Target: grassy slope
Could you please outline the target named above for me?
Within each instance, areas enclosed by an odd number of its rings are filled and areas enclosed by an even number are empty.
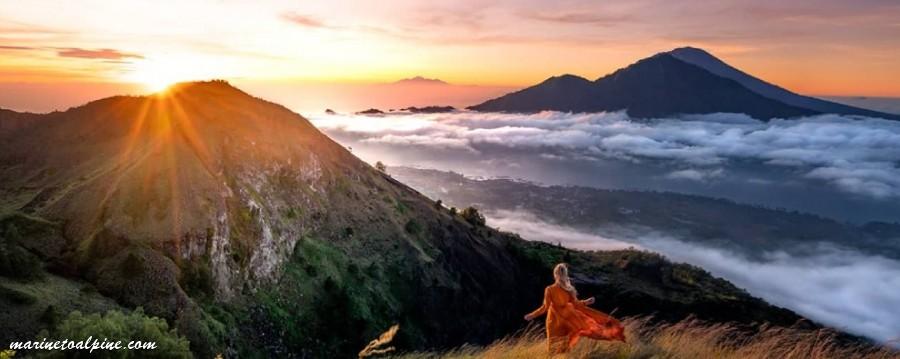
[[[774,327],[765,327],[749,336],[747,332],[727,324],[711,324],[691,319],[672,324],[655,324],[646,318],[631,318],[625,320],[627,343],[595,341],[588,339],[582,339],[569,354],[555,356],[561,358],[634,359],[664,358],[674,359],[716,358],[723,359],[757,359],[772,358],[795,359],[887,359],[900,357],[897,351],[865,345],[848,346],[835,339],[835,333],[828,330],[813,331]],[[535,326],[531,329],[483,347],[467,346],[444,352],[415,352],[393,356],[398,359],[451,359],[474,358],[514,359],[549,357],[545,339]]]
[[[65,315],[76,310],[88,313],[98,313],[121,308],[115,301],[98,293],[94,286],[81,280],[63,277],[46,271],[44,259],[58,251],[60,246],[58,225],[52,222],[19,213],[0,215],[0,247],[3,261],[13,260],[12,265],[18,268],[14,275],[8,272],[0,277],[0,343],[6,344],[12,340],[22,340],[33,339],[36,333],[43,329],[50,329]],[[36,265],[24,265],[32,262]]]

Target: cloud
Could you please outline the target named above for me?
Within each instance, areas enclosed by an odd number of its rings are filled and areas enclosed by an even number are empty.
[[[900,261],[877,256],[864,255],[859,252],[825,247],[820,248],[809,255],[792,256],[782,252],[770,252],[760,260],[752,260],[730,251],[699,246],[659,234],[644,234],[635,241],[649,249],[663,253],[675,260],[694,264],[728,280],[771,303],[791,309],[808,318],[839,329],[867,336],[885,342],[900,338],[900,324],[896,320],[900,315],[900,291],[885,289],[900,287]]]
[[[302,27],[328,29],[354,36],[378,36],[431,45],[512,44],[542,42],[567,42],[571,39],[528,36],[519,34],[495,32],[494,28],[485,24],[480,14],[474,12],[469,8],[461,11],[433,9],[402,14],[398,14],[388,22],[375,23],[339,24],[327,23],[313,16],[291,12],[282,13],[280,17],[288,22]]]
[[[510,153],[544,159],[573,160],[618,160],[640,163],[649,161],[669,167],[667,178],[700,181],[729,176],[729,166],[751,164],[770,172],[783,172],[795,179],[829,184],[835,189],[866,198],[884,199],[900,197],[900,122],[873,118],[832,115],[821,115],[792,120],[757,121],[745,115],[724,113],[643,120],[630,119],[625,112],[581,114],[546,112],[531,114],[478,113],[462,111],[454,113],[386,116],[381,118],[347,115],[312,117],[313,122],[330,135],[375,144],[410,146],[441,151],[459,150],[487,157]]]
[[[709,170],[703,170],[689,169],[674,171],[667,174],[667,177],[673,179],[677,179],[698,181],[702,182],[714,178],[722,176],[724,170],[720,168]]]
[[[305,15],[300,14],[291,12],[281,14],[281,18],[293,24],[305,27],[317,28],[321,28],[328,27],[323,22],[316,18],[311,16]]]
[[[469,146],[467,141],[462,139],[446,138],[437,138],[421,135],[408,135],[404,136],[390,135],[386,135],[378,138],[367,139],[363,142],[380,143],[407,146],[424,146],[443,149],[459,149],[474,153],[478,153],[478,151]]]
[[[835,328],[866,336],[884,342],[900,338],[900,325],[895,318],[900,318],[900,291],[887,289],[900,287],[900,261],[827,246],[811,248],[807,255],[793,256],[781,251],[769,252],[758,258],[752,259],[730,250],[701,246],[685,239],[646,229],[633,227],[603,228],[596,233],[545,222],[536,215],[523,211],[497,211],[486,213],[489,225],[519,233],[525,239],[561,244],[567,247],[586,250],[637,247],[661,253],[675,261],[689,263],[702,267],[717,276],[724,278],[773,304],[791,309],[810,319]]]
[[[489,225],[500,230],[517,233],[525,239],[553,243],[562,243],[569,247],[590,250],[611,250],[631,248],[641,248],[638,245],[604,237],[599,235],[579,231],[572,228],[547,222],[532,213],[524,211],[517,211],[500,210],[484,212]]]
[[[138,54],[123,52],[113,49],[93,49],[71,48],[62,48],[57,50],[57,55],[61,57],[94,59],[111,60],[119,60],[132,58],[137,59],[141,59],[144,57]]]
[[[34,50],[36,49],[32,47],[22,46],[14,46],[4,45],[0,45],[0,50]]]
[[[420,30],[429,29],[443,29],[455,31],[477,31],[485,28],[489,28],[493,24],[490,20],[492,17],[486,14],[491,5],[474,6],[463,4],[448,3],[441,6],[429,6],[420,8],[412,12],[411,16],[407,17],[405,21],[408,25]]]
[[[608,26],[634,20],[631,15],[623,14],[611,14],[594,11],[586,11],[584,12],[524,12],[522,16],[529,19],[556,23],[577,24],[590,24]]]

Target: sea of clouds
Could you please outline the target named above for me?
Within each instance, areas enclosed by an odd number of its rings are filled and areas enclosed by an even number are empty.
[[[837,115],[821,115],[798,119],[762,122],[741,114],[686,115],[676,118],[632,119],[624,112],[577,114],[554,112],[527,114],[477,113],[463,111],[454,113],[374,116],[348,115],[322,115],[311,118],[312,122],[331,136],[363,144],[380,144],[402,149],[440,151],[468,156],[489,154],[493,151],[502,150],[534,154],[544,160],[619,160],[631,162],[662,161],[675,166],[665,177],[681,180],[706,181],[728,175],[730,165],[746,163],[789,172],[800,180],[819,181],[843,192],[875,199],[900,198],[900,122],[880,119]]]
[[[675,183],[692,183],[711,188],[731,177],[739,178],[724,193],[745,191],[756,183],[775,190],[773,181],[785,186],[775,196],[797,196],[800,204],[839,194],[876,203],[893,203],[900,195],[900,121],[837,115],[822,115],[790,120],[759,121],[740,114],[712,114],[653,119],[633,119],[623,112],[580,114],[553,112],[517,114],[459,112],[455,113],[377,116],[325,115],[310,118],[315,125],[344,145],[382,151],[373,158],[385,158],[392,155],[418,153],[401,163],[456,171],[468,163],[493,170],[503,164],[545,161],[562,164],[552,169],[564,171],[564,177],[578,173],[569,169],[589,163],[629,163],[633,167],[589,167],[586,172],[593,177],[625,176],[632,183],[656,176]],[[496,211],[488,214],[489,225],[521,234],[526,239],[544,241],[581,249],[615,249],[633,247],[659,252],[676,261],[693,263],[774,304],[785,307],[824,324],[886,342],[900,338],[900,269],[900,261],[826,246],[812,248],[800,257],[777,251],[753,258],[727,249],[700,246],[688,239],[638,228],[607,228],[602,231],[586,231],[548,222],[530,213],[518,211]],[[835,201],[836,213],[865,211]],[[876,210],[863,213],[860,221],[873,214],[895,215]],[[622,175],[628,168],[653,169]],[[813,195],[802,196],[802,192],[816,190]],[[547,170],[532,163],[538,172]],[[662,182],[649,182],[650,189]],[[813,184],[795,186],[792,182]],[[540,175],[533,170],[525,175]]]
[[[521,234],[523,238],[561,244],[568,247],[588,250],[601,249],[618,249],[632,247],[661,253],[674,261],[690,263],[702,267],[714,275],[724,278],[773,304],[787,308],[815,321],[845,331],[869,337],[882,342],[895,344],[900,337],[900,269],[900,261],[822,245],[804,256],[793,256],[781,251],[774,251],[752,259],[740,253],[720,248],[705,247],[667,234],[640,228],[608,228],[594,233],[548,222],[531,213],[523,211],[495,211],[486,213],[489,225]]]

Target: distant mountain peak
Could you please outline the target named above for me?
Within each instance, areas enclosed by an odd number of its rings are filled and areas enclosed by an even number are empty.
[[[626,67],[593,81],[570,75],[554,77],[532,87],[471,107],[476,111],[534,112],[549,110],[572,112],[597,112],[626,110],[630,116],[640,118],[663,117],[682,114],[711,113],[720,112],[745,113],[757,119],[784,118],[808,115],[814,112],[785,105],[763,97],[744,88],[737,82],[717,76],[701,68],[680,60],[664,52],[640,60]]]
[[[728,64],[705,50],[692,47],[680,47],[665,53],[687,63],[704,69],[718,76],[732,80],[737,82],[746,88],[764,97],[792,106],[807,109],[821,113],[831,113],[877,117],[893,119],[900,118],[894,115],[854,107],[798,94],[791,91],[748,74]]]
[[[571,74],[551,77],[534,86],[470,107],[476,111],[531,112],[550,110],[572,112],[593,112],[626,110],[632,116],[643,118],[672,116],[682,114],[727,112],[732,113],[743,113],[758,119],[791,118],[826,113],[869,116],[895,119],[899,116],[861,109],[796,94],[751,76],[727,64],[704,49],[693,47],[681,47],[645,58],[592,82]]]
[[[703,49],[689,46],[681,47],[665,52],[656,55],[670,55],[677,59],[702,67],[708,70],[711,70],[704,66],[700,66],[699,63],[714,64],[731,67],[710,52]],[[718,75],[718,73],[710,71]]]
[[[667,52],[674,55],[679,54],[691,54],[704,55],[713,57],[713,55],[704,49],[690,46],[685,46],[676,48]]]
[[[407,78],[396,81],[394,84],[427,84],[444,85],[449,84],[442,80],[435,78],[428,78],[418,75],[411,78]]]
[[[553,82],[575,82],[590,81],[583,77],[571,74],[562,74],[564,75],[553,76],[545,80],[544,83]]]

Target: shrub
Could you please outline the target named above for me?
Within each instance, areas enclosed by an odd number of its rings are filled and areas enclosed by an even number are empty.
[[[59,313],[53,305],[48,305],[47,307],[40,317],[40,321],[51,326],[55,326],[59,321]]]
[[[398,200],[395,204],[395,209],[400,215],[406,214],[409,209],[405,204],[399,201]]]
[[[485,217],[481,214],[480,214],[476,208],[470,206],[466,208],[460,213],[461,217],[471,224],[475,226],[483,226],[486,224]]]
[[[144,258],[138,255],[131,251],[127,256],[125,260],[120,264],[122,273],[127,279],[133,279],[138,277],[144,272],[145,268],[144,262]]]
[[[378,161],[375,163],[375,167],[378,171],[385,172],[387,171],[386,165],[380,161]]]
[[[421,232],[422,228],[420,224],[414,219],[411,219],[406,222],[405,228],[406,232],[410,234],[415,235]]]
[[[182,282],[182,286],[186,292],[193,296],[213,295],[214,291],[214,285],[211,270],[205,257],[187,262],[182,270],[183,275]]]
[[[309,277],[316,277],[318,273],[318,272],[315,266],[311,265],[306,265],[304,268],[304,269],[306,273]]]
[[[78,311],[71,312],[56,328],[51,337],[45,330],[39,334],[38,339],[49,338],[76,340],[84,340],[89,337],[98,338],[106,338],[110,341],[116,341],[121,340],[125,347],[129,341],[156,342],[156,349],[132,351],[126,349],[118,350],[103,350],[95,351],[88,356],[95,358],[192,358],[188,340],[178,334],[174,328],[170,329],[167,323],[162,319],[145,315],[143,309],[139,308],[127,314],[117,310],[111,310],[102,315],[98,314],[83,314]],[[68,354],[83,355],[87,358],[87,353],[60,351],[55,352],[39,353],[40,357],[55,358],[63,358]]]

